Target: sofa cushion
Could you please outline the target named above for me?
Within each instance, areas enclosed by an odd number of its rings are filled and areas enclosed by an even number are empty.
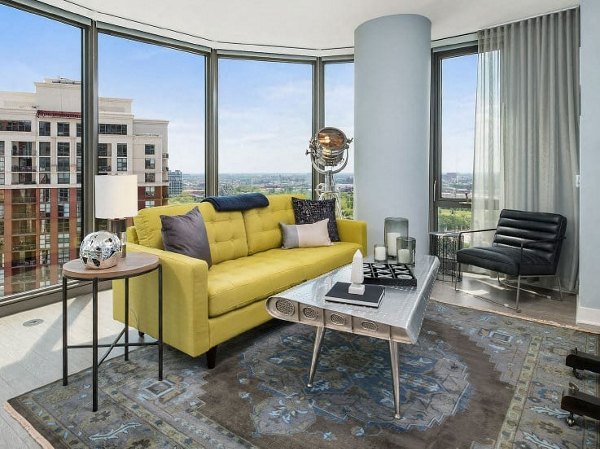
[[[250,256],[228,261],[212,266],[208,273],[208,297],[209,317],[215,317],[271,296],[281,291],[351,262],[355,251],[361,246],[354,243],[339,242],[330,246],[309,248],[298,248],[289,250],[278,248],[258,253]]]
[[[336,220],[336,199],[314,200],[292,198],[292,204],[294,212],[295,222],[297,224],[310,224],[325,219],[329,219],[328,226],[329,234],[331,241],[335,242],[340,241]]]
[[[294,213],[292,208],[291,195],[269,195],[269,206],[264,208],[258,208],[244,211],[243,214],[248,242],[248,252],[250,255],[271,249],[281,247],[282,243],[282,236],[279,224],[281,222],[285,224],[294,224]]]
[[[217,212],[210,203],[200,203],[200,210],[204,219],[210,246],[211,255],[213,264],[218,264],[224,261],[240,258],[248,255],[248,248],[244,220],[241,212],[237,211],[233,212]]]
[[[203,260],[207,262],[208,267],[212,266],[212,261],[205,224],[198,208],[194,207],[191,211],[184,215],[168,216],[170,215],[161,215],[163,245],[165,250],[174,252]]]
[[[144,246],[160,249],[164,249],[161,232],[161,215],[183,215],[195,207],[199,208],[205,223],[213,265],[223,261],[242,257],[248,255],[248,248],[244,221],[241,212],[216,212],[210,203],[187,203],[141,209],[137,216],[133,218],[139,243]]]
[[[198,205],[194,203],[187,203],[185,204],[178,204],[148,208],[145,208],[138,211],[138,215],[133,218],[139,244],[153,248],[164,249],[161,231],[162,227],[160,215],[168,215],[172,216],[185,214]]]

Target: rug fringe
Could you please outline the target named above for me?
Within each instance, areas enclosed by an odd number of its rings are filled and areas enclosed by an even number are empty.
[[[23,427],[34,440],[39,444],[41,448],[46,449],[53,449],[52,444],[40,433],[35,429],[31,423],[30,423],[7,402],[5,402],[4,406],[4,410]]]

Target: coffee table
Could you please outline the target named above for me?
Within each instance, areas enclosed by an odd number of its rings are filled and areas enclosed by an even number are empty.
[[[267,310],[274,318],[316,326],[316,333],[307,387],[311,387],[316,369],[325,328],[383,339],[389,341],[395,408],[395,418],[400,420],[400,383],[398,349],[398,343],[415,344],[419,336],[428,301],[434,284],[439,266],[439,259],[434,256],[418,256],[413,271],[418,283],[416,287],[387,287],[379,308],[349,305],[325,301],[324,296],[336,282],[349,282],[351,269],[350,265],[334,270],[319,277],[305,282],[269,298],[266,304]]]

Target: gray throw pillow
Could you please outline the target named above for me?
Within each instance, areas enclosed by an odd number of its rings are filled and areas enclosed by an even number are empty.
[[[338,232],[335,211],[336,213],[336,208],[335,199],[321,200],[308,200],[296,198],[292,198],[292,203],[296,224],[310,224],[329,218],[328,227],[329,236],[332,242],[338,242],[340,239]]]
[[[212,264],[212,260],[208,240],[205,224],[198,207],[194,207],[191,211],[184,215],[171,216],[165,215],[161,215],[163,245],[165,250],[182,254],[199,259],[205,260],[210,268]]]

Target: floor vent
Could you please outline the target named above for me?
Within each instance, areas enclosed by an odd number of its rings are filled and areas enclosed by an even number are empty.
[[[43,323],[45,321],[41,319],[30,319],[32,320],[25,321],[23,324],[23,326],[27,327],[31,327],[36,326]]]

